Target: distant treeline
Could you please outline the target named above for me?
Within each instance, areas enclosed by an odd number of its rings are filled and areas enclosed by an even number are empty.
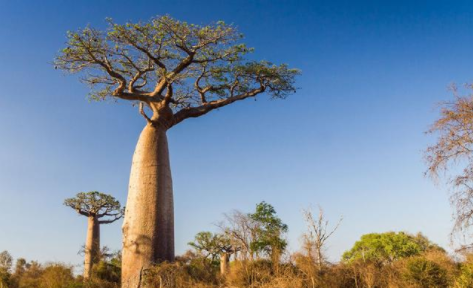
[[[430,287],[473,287],[473,256],[466,249],[458,260],[450,257],[444,249],[433,243],[421,234],[413,235],[402,232],[375,233],[363,235],[350,250],[346,251],[338,263],[330,263],[325,256],[327,241],[341,223],[341,219],[330,228],[322,209],[314,216],[310,209],[303,212],[308,228],[302,239],[303,244],[299,251],[291,254],[286,249],[287,244],[285,237],[289,227],[277,216],[275,209],[270,204],[263,202],[257,205],[254,212],[246,213],[235,211],[224,216],[217,233],[207,232],[199,232],[189,244],[191,249],[177,258],[175,263],[159,263],[142,273],[147,287],[172,288],[186,288],[190,287],[211,288],[223,287],[234,288],[306,288],[327,287],[353,288],[384,287],[389,288]],[[0,253],[0,288],[71,288],[75,287],[106,288],[120,287],[121,253],[109,253],[107,249],[102,249],[99,263],[93,266],[92,276],[84,282],[83,276],[75,276],[73,267],[59,263],[42,264],[20,258],[15,263],[7,251]]]

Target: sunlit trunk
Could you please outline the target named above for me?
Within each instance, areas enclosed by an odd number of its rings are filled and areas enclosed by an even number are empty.
[[[97,263],[99,261],[100,245],[100,225],[97,218],[94,216],[88,216],[88,228],[85,249],[84,273],[83,275],[85,280],[89,279],[91,276],[93,264]]]
[[[174,222],[172,182],[166,133],[166,129],[148,124],[141,133],[133,158],[125,216],[123,225],[122,278],[122,288],[129,288],[146,287],[141,283],[143,276],[143,271],[155,263],[163,261],[174,261]]]
[[[229,261],[229,254],[227,253],[221,253],[220,258],[220,271],[221,275],[226,275],[228,271]]]

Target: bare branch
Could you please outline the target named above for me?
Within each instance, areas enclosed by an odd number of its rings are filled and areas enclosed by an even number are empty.
[[[243,100],[250,97],[253,97],[263,92],[264,92],[264,87],[260,87],[249,92],[235,96],[219,100],[209,102],[202,105],[198,107],[183,109],[175,114],[175,118],[174,125],[179,123],[188,118],[193,118],[201,116],[215,109],[228,105],[237,101]]]
[[[141,102],[139,104],[139,110],[140,114],[144,117],[149,124],[152,124],[152,120],[148,117],[144,110],[144,104],[145,103]]]

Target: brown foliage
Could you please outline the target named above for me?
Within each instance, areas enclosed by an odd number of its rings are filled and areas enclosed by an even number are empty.
[[[439,176],[445,176],[452,187],[451,203],[455,208],[455,219],[454,232],[462,232],[472,226],[473,222],[473,205],[471,200],[473,196],[473,132],[473,95],[462,97],[457,94],[457,88],[453,87],[455,99],[451,102],[446,102],[441,104],[440,117],[431,127],[426,133],[437,135],[437,140],[435,144],[427,148],[425,157],[428,165],[428,169],[427,174],[435,179]],[[472,89],[471,85],[468,89]]]

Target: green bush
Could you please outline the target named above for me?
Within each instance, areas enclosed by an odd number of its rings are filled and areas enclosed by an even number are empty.
[[[449,279],[447,271],[438,264],[430,260],[428,260],[422,257],[415,257],[408,260],[406,264],[404,272],[402,274],[403,279],[408,283],[416,287],[423,288],[442,288],[449,287]]]

